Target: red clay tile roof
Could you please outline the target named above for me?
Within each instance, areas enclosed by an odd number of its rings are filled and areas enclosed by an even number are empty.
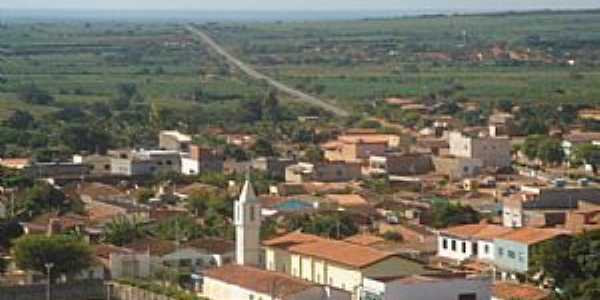
[[[203,250],[210,254],[224,254],[236,251],[235,250],[235,244],[233,241],[216,238],[202,238],[200,239],[193,240],[184,244],[184,247],[190,247]]]
[[[139,239],[123,247],[138,252],[150,251],[149,252],[151,256],[161,256],[169,254],[176,250],[176,245],[174,242],[170,241],[152,238],[142,238],[144,239]]]
[[[385,134],[355,134],[351,135],[338,136],[338,140],[339,142],[351,144],[385,144],[389,143],[389,140],[394,136]]]
[[[359,195],[355,194],[330,194],[326,196],[327,201],[328,200],[334,202],[341,206],[360,206],[367,205],[368,203],[366,199]]]
[[[357,268],[363,268],[394,255],[390,252],[386,252],[369,247],[353,244],[349,242],[328,239],[313,235],[294,232],[289,234],[263,242],[265,246],[284,248],[290,252],[318,258]]]
[[[532,245],[548,240],[552,239],[558,236],[571,234],[570,232],[565,230],[558,229],[544,228],[538,228],[527,227],[523,228],[517,229],[510,233],[506,234],[498,239],[513,241],[521,243],[528,245]]]
[[[497,282],[492,288],[492,293],[493,297],[504,300],[520,299],[527,300],[544,300],[549,299],[550,293],[533,286],[529,285],[512,283],[508,282]]]
[[[134,252],[129,249],[123,248],[108,244],[98,244],[93,247],[94,252],[95,256],[104,259],[109,259],[110,254],[113,253],[126,254],[130,254]]]
[[[358,234],[344,239],[344,241],[354,244],[365,246],[369,246],[385,242],[386,241],[382,238],[374,235],[368,234]]]
[[[467,239],[492,240],[499,237],[512,232],[514,229],[510,228],[492,224],[469,224],[448,228],[439,232],[442,234],[449,235]]]
[[[273,292],[273,286],[277,287],[276,292],[279,298],[284,298],[317,286],[306,281],[292,277],[283,273],[273,272],[251,267],[238,265],[226,265],[218,268],[211,269],[205,272],[205,277],[221,281],[263,294],[271,295]]]

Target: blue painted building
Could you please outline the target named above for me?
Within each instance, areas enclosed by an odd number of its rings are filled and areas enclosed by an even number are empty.
[[[497,269],[501,272],[504,278],[507,275],[522,274],[526,273],[530,270],[531,264],[531,255],[542,242],[554,239],[569,234],[569,232],[561,229],[539,228],[524,227],[507,234],[501,236],[494,239],[494,244],[495,254],[494,263]]]

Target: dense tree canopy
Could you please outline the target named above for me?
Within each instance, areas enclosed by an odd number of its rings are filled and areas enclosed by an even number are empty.
[[[70,275],[74,275],[91,265],[91,250],[86,243],[71,236],[59,235],[48,236],[44,235],[26,235],[17,239],[13,248],[13,254],[16,265],[22,269],[40,272],[46,274],[47,270],[45,266],[46,262],[55,264],[51,270],[52,277],[56,278],[61,274]]]

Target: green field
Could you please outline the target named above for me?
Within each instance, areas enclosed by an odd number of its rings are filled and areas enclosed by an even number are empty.
[[[70,22],[66,23],[26,23],[10,24],[0,29],[0,47],[10,51],[0,59],[0,73],[8,80],[0,86],[0,115],[5,116],[11,111],[18,108],[25,109],[37,114],[54,111],[59,107],[103,101],[107,101],[115,96],[118,84],[135,83],[144,97],[163,106],[181,109],[211,105],[213,101],[224,102],[262,95],[265,88],[230,73],[229,68],[210,55],[203,46],[192,40],[180,25],[123,23],[98,23]],[[57,100],[53,107],[30,105],[17,100],[15,94],[19,87],[32,83],[52,94]],[[201,89],[206,96],[202,101],[190,101],[195,89]]]
[[[600,12],[542,13],[468,16],[444,16],[334,22],[309,22],[238,24],[213,24],[205,27],[221,44],[269,74],[293,85],[341,103],[357,104],[392,96],[406,96],[422,98],[455,86],[461,86],[453,95],[457,100],[492,101],[508,99],[518,102],[582,103],[600,103],[600,97]],[[574,67],[567,64],[568,60],[575,60]]]

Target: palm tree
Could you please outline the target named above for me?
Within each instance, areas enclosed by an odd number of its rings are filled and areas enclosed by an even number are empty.
[[[135,219],[137,218],[130,219],[124,216],[119,217],[115,218],[111,222],[105,225],[104,239],[105,241],[118,246],[122,246],[144,236],[144,231],[141,225],[142,224]]]

